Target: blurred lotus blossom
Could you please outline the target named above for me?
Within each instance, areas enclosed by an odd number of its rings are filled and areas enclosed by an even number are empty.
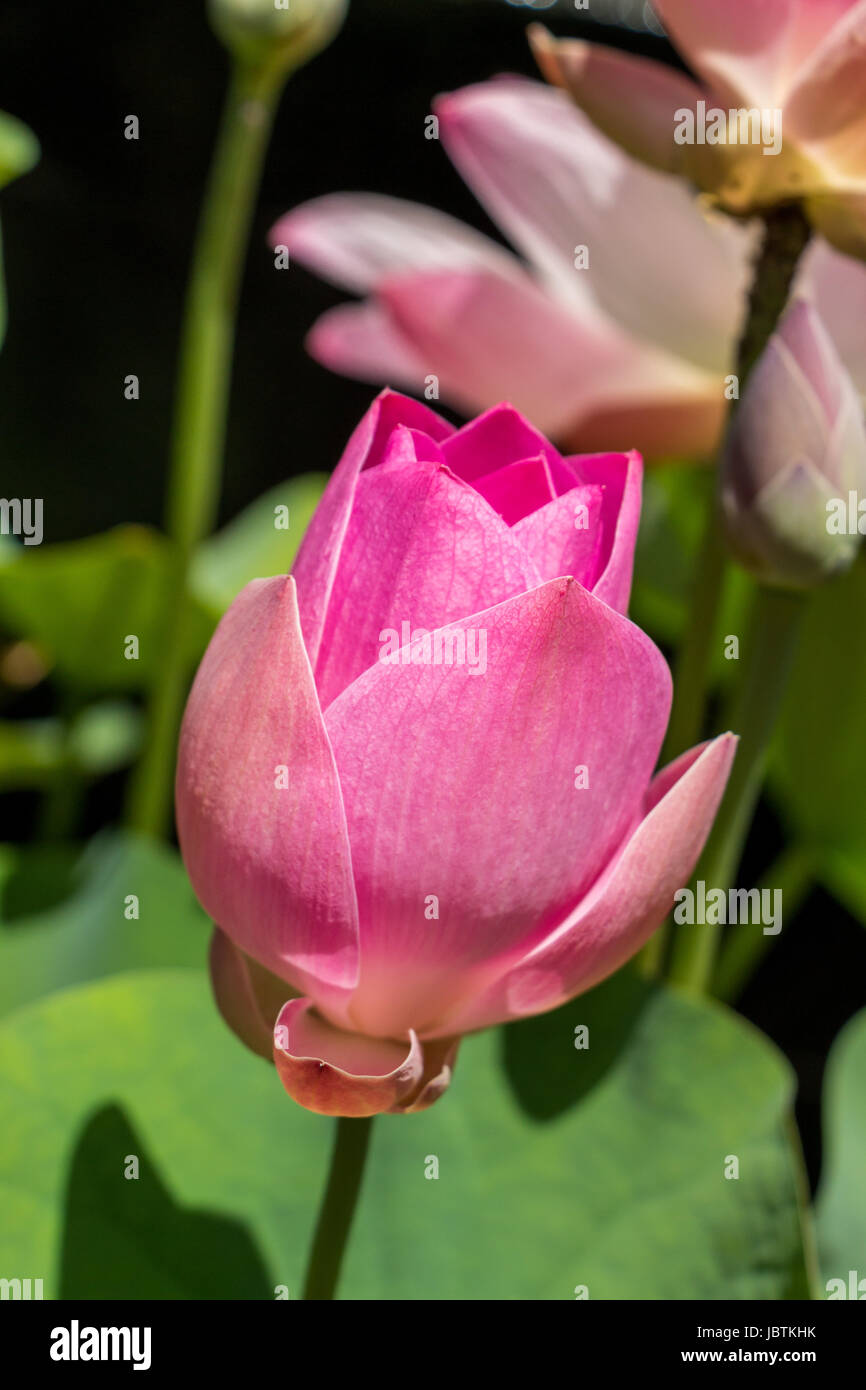
[[[294,258],[339,285],[369,298],[325,312],[311,331],[307,346],[316,359],[335,371],[424,393],[432,380],[444,399],[470,415],[506,397],[567,448],[638,447],[648,456],[700,457],[714,452],[726,411],[725,378],[732,370],[754,240],[748,230],[703,210],[680,180],[646,169],[597,130],[560,92],[536,82],[504,78],[463,89],[435,102],[441,138],[455,165],[526,260],[522,261],[488,238],[439,211],[374,194],[336,194],[313,200],[283,217],[270,232],[273,245],[286,245]],[[839,346],[866,391],[866,354],[839,306],[853,293],[866,303],[866,270],[822,245],[809,257],[815,276],[800,287],[828,305],[845,343]]]
[[[569,39],[557,41],[538,25],[530,37],[546,78],[565,88],[589,116],[624,148],[656,168],[685,175],[732,213],[748,214],[778,203],[802,199],[812,224],[843,252],[866,258],[866,0],[659,0],[655,7],[672,40],[699,80],[663,64],[600,45]]]
[[[499,406],[458,431],[418,402],[385,392],[358,426],[315,514],[290,577],[253,581],[226,613],[199,668],[183,722],[177,780],[177,828],[196,895],[217,924],[211,974],[222,1015],[254,1050],[273,1056],[286,1090],[310,1110],[351,1116],[424,1108],[447,1087],[460,1034],[551,1009],[617,970],[657,928],[696,861],[722,795],[735,744],[730,734],[693,750],[653,777],[670,707],[670,674],[660,651],[625,615],[640,506],[640,458],[632,454],[564,458],[511,407]]]

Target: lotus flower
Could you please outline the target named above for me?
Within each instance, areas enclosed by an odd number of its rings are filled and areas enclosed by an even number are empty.
[[[866,0],[659,0],[655,7],[676,47],[697,76],[697,81],[667,66],[606,47],[575,40],[556,41],[538,25],[531,33],[536,54],[547,78],[564,87],[598,125],[631,152],[658,169],[685,174],[732,213],[750,213],[782,201],[802,200],[813,225],[841,250],[866,259]],[[715,127],[715,114],[735,116]]]
[[[861,403],[822,323],[808,302],[797,300],[791,305],[755,367],[727,441],[721,476],[721,496],[730,542],[743,563],[765,582],[785,587],[808,588],[851,564],[861,543],[856,505],[866,493],[866,430]],[[849,497],[855,497],[855,523],[849,526]]]
[[[501,78],[441,97],[434,103],[441,140],[456,167],[527,262],[447,215],[397,198],[359,194],[329,195],[300,206],[279,221],[269,234],[273,245],[287,246],[291,257],[348,290],[371,296],[365,302],[333,308],[317,322],[307,342],[313,357],[335,371],[429,395],[430,387],[469,416],[506,398],[567,449],[639,446],[645,454],[690,456],[713,452],[726,410],[724,379],[732,364],[748,278],[749,235],[725,218],[702,213],[682,181],[647,170],[603,135],[557,90],[530,80]]]
[[[311,522],[291,576],[251,582],[225,614],[197,673],[183,723],[177,781],[177,820],[184,859],[198,898],[217,925],[212,952],[212,982],[225,1019],[254,1050],[273,1056],[287,1092],[313,1111],[351,1116],[424,1108],[448,1086],[460,1036],[502,1021],[550,1010],[609,975],[636,952],[663,918],[699,854],[725,784],[735,742],[729,734],[689,752],[652,777],[669,712],[671,676],[657,647],[625,617],[640,504],[641,462],[636,454],[564,458],[511,407],[497,407],[458,431],[417,402],[386,391],[359,424]]]
[[[440,212],[398,199],[364,194],[336,194],[313,200],[281,218],[270,234],[275,245],[287,245],[292,257],[349,290],[370,296],[362,303],[342,305],[323,314],[307,339],[311,355],[334,371],[426,394],[434,380],[443,398],[470,415],[508,397],[542,429],[571,448],[638,445],[648,455],[696,457],[714,453],[726,411],[725,377],[733,368],[753,238],[743,229],[700,208],[681,181],[646,169],[598,131],[559,91],[527,80],[498,79],[441,98],[434,104],[445,148],[494,218],[527,258],[526,264],[486,237]],[[866,393],[866,355],[859,327],[846,308],[852,299],[866,306],[866,268],[815,239],[798,290],[813,297],[861,391]],[[575,247],[587,247],[588,268],[575,268]]]

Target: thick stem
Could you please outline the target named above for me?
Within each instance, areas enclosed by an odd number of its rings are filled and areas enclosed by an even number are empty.
[[[699,740],[705,731],[710,684],[711,655],[727,567],[722,525],[718,509],[718,491],[710,493],[685,636],[675,664],[674,702],[664,750],[664,761],[671,761]],[[744,326],[737,353],[738,394],[728,419],[728,431],[751,373],[785,309],[798,263],[810,237],[810,227],[798,204],[769,210],[765,215],[763,237],[755,266]],[[705,979],[702,963],[684,964],[694,946],[690,938],[679,937],[672,955],[672,969],[675,977],[685,968],[687,975]],[[643,962],[646,973],[658,974],[666,952],[671,923],[663,925]],[[715,945],[707,942],[708,960],[712,960]],[[740,763],[744,754],[741,746],[736,762]]]
[[[150,834],[164,833],[170,817],[175,745],[190,667],[191,602],[188,590],[189,569],[196,548],[212,528],[218,506],[238,296],[254,203],[267,142],[284,75],[238,65],[233,72],[200,221],[184,316],[165,523],[172,549],[162,610],[160,665],[150,697],[145,748],[131,788],[129,819],[133,827]]]
[[[729,930],[713,982],[713,994],[729,1003],[736,999],[779,935],[765,935],[761,924],[740,923]],[[784,850],[766,872],[759,886],[760,890],[780,891],[784,921],[795,915],[815,881],[815,867],[813,855],[807,847],[795,844]]]
[[[726,568],[726,553],[718,510],[718,491],[710,492],[685,634],[675,667],[674,703],[664,750],[664,761],[672,760],[693,745],[703,733],[708,692],[711,655]],[[756,261],[743,330],[737,353],[738,394],[729,415],[729,427],[753,368],[767,344],[785,308],[799,259],[809,240],[810,227],[798,205],[785,205],[765,213],[763,239]]]
[[[740,740],[728,785],[696,875],[706,883],[708,890],[721,889],[726,892],[732,886],[762,784],[768,748],[785,689],[805,601],[802,595],[765,588],[757,590],[741,682],[733,704],[729,726],[739,733]],[[720,928],[711,924],[682,925],[673,950],[671,979],[698,993],[706,989],[714,964]]]
[[[372,1119],[338,1118],[328,1182],[320,1211],[311,1249],[303,1295],[304,1300],[332,1300],[334,1296],[361,1186],[372,1127]]]

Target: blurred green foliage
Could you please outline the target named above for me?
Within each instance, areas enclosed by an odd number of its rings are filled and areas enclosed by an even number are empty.
[[[850,1021],[837,1038],[828,1062],[825,1084],[824,1124],[826,1139],[825,1167],[817,1204],[817,1223],[822,1275],[824,1280],[841,1278],[848,1284],[849,1270],[857,1271],[857,1280],[866,1279],[866,1207],[863,1200],[864,1156],[866,1152],[866,1009]]]
[[[818,591],[810,601],[777,739],[772,781],[780,811],[796,837],[814,850],[820,877],[853,914],[866,924],[866,640],[866,554],[862,554],[847,574]]]

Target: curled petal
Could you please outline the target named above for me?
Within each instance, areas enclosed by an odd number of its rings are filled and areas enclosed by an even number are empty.
[[[337,1029],[318,1016],[310,999],[289,1000],[278,1016],[273,1035],[273,1057],[285,1089],[301,1106],[320,1114],[362,1118],[400,1108],[418,1093],[424,1074],[423,1051],[417,1036],[411,1030],[406,1045],[387,1039],[373,1038]]]

